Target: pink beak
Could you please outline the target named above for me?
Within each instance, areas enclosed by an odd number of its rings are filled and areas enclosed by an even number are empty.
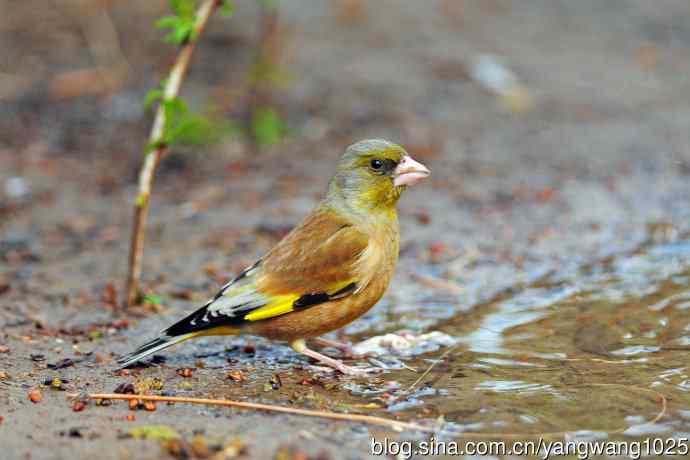
[[[402,159],[396,167],[393,173],[393,182],[394,186],[401,186],[414,185],[416,184],[430,175],[430,171],[427,167],[413,159],[408,155],[404,155]]]

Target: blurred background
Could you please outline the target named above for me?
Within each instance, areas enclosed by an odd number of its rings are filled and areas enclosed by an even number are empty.
[[[180,95],[203,126],[181,139],[161,161],[154,187],[151,225],[156,237],[178,239],[168,222],[195,218],[221,233],[238,222],[229,209],[258,210],[256,220],[275,220],[270,226],[288,227],[316,201],[329,177],[335,159],[350,142],[369,137],[384,137],[400,143],[435,170],[430,185],[411,194],[402,212],[425,223],[408,229],[410,244],[431,245],[440,231],[447,240],[438,243],[458,250],[483,242],[510,252],[548,240],[548,256],[579,257],[581,253],[611,250],[611,236],[637,231],[652,221],[670,222],[685,214],[685,177],[690,170],[690,116],[686,102],[690,86],[690,8],[685,0],[664,0],[663,7],[643,0],[589,1],[447,1],[417,2],[338,0],[329,2],[237,2],[231,18],[215,14],[195,53]],[[168,73],[178,51],[155,22],[171,12],[167,1],[58,0],[46,2],[8,2],[0,22],[0,227],[6,239],[4,254],[16,247],[50,249],[44,230],[60,221],[87,245],[99,231],[113,248],[126,248],[131,203],[153,116],[144,100]],[[597,246],[582,246],[581,234],[589,225],[600,228],[588,240]],[[122,276],[110,263],[106,278]],[[558,228],[560,239],[539,237]],[[56,233],[55,242],[64,242],[66,235]]]
[[[298,142],[297,150],[311,152],[327,145],[336,152],[354,139],[375,135],[390,137],[427,153],[452,152],[453,161],[472,160],[491,165],[533,155],[550,164],[572,164],[600,172],[595,163],[613,157],[642,164],[673,158],[682,162],[683,146],[669,143],[684,141],[683,117],[640,124],[645,117],[681,109],[688,86],[688,2],[665,0],[663,6],[640,0],[593,1],[483,1],[383,2],[374,6],[358,0],[338,0],[330,2],[299,1],[260,8],[261,2],[237,2],[232,18],[215,17],[198,50],[183,90],[184,99],[200,111],[211,112],[237,124],[232,136],[215,149],[204,149],[204,162],[192,155],[176,155],[162,168],[197,171],[205,164],[227,161],[245,154],[248,143]],[[34,153],[42,158],[94,163],[89,175],[103,171],[97,162],[117,158],[117,183],[132,181],[151,120],[143,105],[144,95],[165,76],[175,56],[175,46],[162,41],[166,33],[153,27],[158,18],[169,13],[167,1],[58,0],[46,2],[7,2],[1,22],[0,67],[1,135],[4,171],[24,169]],[[244,122],[255,92],[261,93],[261,105],[275,108],[279,119],[255,139],[260,128]],[[499,103],[492,95],[507,77],[524,86],[523,92]]]
[[[485,423],[464,430],[558,431],[593,427],[604,432],[650,421],[658,405],[645,394],[600,391],[601,403],[611,405],[605,418],[586,410],[593,388],[568,394],[571,406],[560,405],[554,387],[575,382],[633,383],[674,396],[663,433],[687,433],[688,381],[690,243],[690,3],[686,0],[432,0],[234,1],[232,17],[213,16],[196,49],[181,95],[201,123],[164,156],[155,177],[142,279],[150,301],[137,329],[112,320],[121,317],[133,199],[153,114],[145,106],[145,97],[169,71],[178,50],[154,24],[171,10],[164,0],[0,0],[0,319],[5,340],[26,353],[9,360],[8,368],[29,373],[25,357],[38,346],[50,361],[60,357],[50,334],[74,333],[82,347],[109,356],[129,350],[139,339],[205,299],[222,283],[264,253],[317,202],[344,147],[360,139],[379,136],[399,143],[434,172],[428,182],[407,192],[401,201],[402,251],[395,287],[371,313],[344,331],[350,341],[404,328],[420,332],[437,329],[456,337],[464,346],[453,363],[436,372],[427,387],[447,390],[418,395],[421,402],[400,409],[408,417],[440,417],[457,424]],[[260,341],[257,353],[280,368],[301,360]],[[169,356],[174,368],[202,351],[192,346]],[[347,387],[348,395],[371,402],[372,394]],[[197,388],[200,396],[219,389],[210,381]],[[99,376],[97,385],[111,386],[113,376]],[[233,351],[238,367],[252,361]],[[557,370],[548,375],[531,372],[541,366]],[[342,429],[335,437],[358,443]],[[442,400],[448,393],[456,398],[453,408]],[[422,369],[428,364],[421,359],[407,364]],[[392,375],[409,384],[417,376]],[[209,342],[221,354],[223,341]]]

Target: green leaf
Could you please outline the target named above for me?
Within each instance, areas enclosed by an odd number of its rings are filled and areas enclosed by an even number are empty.
[[[162,140],[157,140],[159,141],[152,141],[147,143],[144,149],[144,156],[148,155],[149,154],[155,150],[159,148],[163,148],[166,144],[166,142]]]
[[[170,28],[174,28],[177,24],[179,18],[175,16],[164,16],[156,21],[155,24],[156,28],[161,29]]]
[[[222,16],[227,17],[231,17],[233,13],[234,7],[234,3],[230,0],[224,0],[222,3],[220,10]]]
[[[174,98],[172,99],[165,99],[161,102],[163,108],[165,119],[163,130],[163,141],[169,144],[174,144],[173,140],[170,135],[174,125],[188,110],[186,105],[180,98]]]
[[[144,206],[146,202],[146,198],[145,195],[141,194],[138,194],[135,199],[135,206],[140,208]]]
[[[144,104],[145,110],[150,110],[155,102],[163,98],[164,94],[163,90],[159,88],[155,88],[148,91],[145,97]]]
[[[162,297],[152,294],[145,294],[143,298],[144,302],[146,302],[150,303],[154,305],[160,305],[164,302],[163,301]]]
[[[177,15],[181,17],[189,16],[193,15],[195,5],[193,0],[169,0],[170,6],[173,12]]]
[[[279,114],[272,108],[265,108],[257,108],[252,115],[251,126],[252,133],[257,143],[262,146],[270,145],[278,143],[284,138],[287,133],[285,124]]]
[[[177,27],[176,27],[172,33],[168,35],[167,40],[170,42],[180,45],[185,43],[193,39],[194,23],[194,18],[189,19],[181,20]]]
[[[131,429],[128,433],[129,436],[135,439],[143,439],[163,441],[168,441],[181,438],[180,437],[179,433],[172,427],[165,425],[143,425]]]
[[[182,99],[175,97],[176,98],[164,99],[162,102],[166,117],[172,118],[179,115],[186,113],[188,110],[186,103]]]
[[[169,142],[174,144],[197,145],[210,145],[218,142],[226,135],[236,131],[234,124],[227,122],[221,122],[210,118],[201,114],[186,114],[176,120],[169,134]]]
[[[157,20],[155,24],[158,29],[171,29],[170,33],[167,34],[164,39],[167,42],[180,45],[185,43],[193,38],[193,34],[195,21],[195,17],[193,14],[189,17],[175,16],[166,16]]]

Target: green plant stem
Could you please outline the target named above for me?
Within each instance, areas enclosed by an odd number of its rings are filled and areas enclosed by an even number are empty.
[[[155,170],[162,156],[168,148],[164,142],[165,136],[166,116],[163,103],[160,103],[156,111],[148,145],[155,147],[146,153],[139,177],[137,195],[134,202],[134,217],[130,245],[127,282],[126,288],[127,292],[126,301],[128,306],[134,305],[140,298],[140,282],[144,244],[145,225],[151,191]],[[178,95],[196,45],[211,16],[222,3],[222,0],[204,0],[196,13],[193,31],[188,41],[181,47],[176,60],[168,76],[163,89],[163,100],[174,100]]]

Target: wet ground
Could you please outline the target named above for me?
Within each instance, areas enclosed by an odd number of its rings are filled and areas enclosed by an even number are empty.
[[[132,126],[147,122],[116,119],[111,114],[139,99],[145,86],[128,88],[110,101],[3,104],[5,114],[25,113],[36,106],[40,117],[3,118],[3,146],[0,152],[0,308],[0,441],[7,458],[61,458],[150,459],[183,456],[177,448],[195,457],[305,458],[368,458],[371,436],[418,440],[429,435],[300,417],[182,405],[130,410],[124,402],[73,411],[67,392],[110,392],[128,382],[156,394],[224,398],[398,418],[434,426],[438,439],[604,439],[687,438],[690,432],[690,194],[690,37],[687,2],[668,2],[660,9],[647,2],[525,2],[519,9],[508,2],[436,2],[432,8],[386,1],[386,15],[367,7],[358,13],[304,0],[284,9],[293,81],[276,97],[290,124],[291,137],[279,147],[251,157],[240,140],[203,152],[185,151],[165,159],[156,185],[148,229],[144,281],[148,291],[162,298],[162,305],[128,312],[120,310],[136,166],[145,133]],[[128,375],[114,372],[112,357],[131,349],[210,296],[225,281],[272,246],[319,198],[337,156],[349,142],[374,135],[399,141],[434,171],[430,181],[406,193],[400,203],[402,238],[401,261],[391,289],[376,308],[336,336],[354,342],[393,331],[440,331],[455,337],[458,344],[411,357],[383,356],[372,362],[388,366],[386,372],[371,378],[349,378],[321,372],[285,346],[250,337],[204,339],[166,351],[154,365],[132,369]],[[494,97],[466,77],[465,63],[478,53],[498,53],[522,77],[536,99],[532,111],[506,114],[497,107]],[[239,8],[236,17],[216,27],[206,58],[227,48],[239,56],[252,35],[256,12]],[[125,437],[133,428],[153,424],[169,425],[184,439],[182,446]],[[92,103],[104,113],[102,120],[62,119],[61,112],[93,114]],[[208,73],[191,75],[190,93],[203,95]],[[79,137],[81,125],[88,140],[66,144],[65,131]],[[40,388],[43,400],[32,404],[27,394]],[[10,128],[27,123],[12,143]],[[17,176],[28,189],[17,194]]]

